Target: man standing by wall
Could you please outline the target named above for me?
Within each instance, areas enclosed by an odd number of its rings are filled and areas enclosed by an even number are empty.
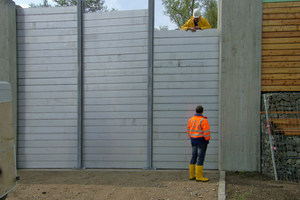
[[[211,27],[211,26],[207,20],[201,16],[201,13],[199,9],[195,9],[193,13],[193,15],[181,28],[181,30],[185,30],[186,31],[190,30],[194,32],[198,29],[199,30],[210,29]]]

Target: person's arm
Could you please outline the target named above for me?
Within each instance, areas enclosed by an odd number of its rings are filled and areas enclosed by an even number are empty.
[[[207,119],[204,119],[201,125],[201,129],[202,129],[204,133],[204,137],[206,141],[207,139],[207,141],[211,139],[211,135],[209,123],[208,123]]]
[[[211,29],[211,25],[209,23],[207,19],[203,18],[202,17],[202,21],[203,25],[199,28],[201,28],[201,30],[207,29]]]
[[[190,21],[192,20],[188,20],[182,27],[181,25],[181,30],[185,30],[186,31],[191,30],[194,31],[191,29],[194,29],[191,25]]]

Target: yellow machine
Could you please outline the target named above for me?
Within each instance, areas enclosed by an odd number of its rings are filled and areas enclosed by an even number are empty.
[[[16,172],[15,146],[15,142],[13,122],[12,99],[11,87],[9,83],[5,82],[0,82],[0,200],[6,199],[7,194],[15,188],[17,179]]]

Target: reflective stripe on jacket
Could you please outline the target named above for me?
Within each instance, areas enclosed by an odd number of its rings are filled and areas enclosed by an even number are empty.
[[[197,138],[204,137],[206,141],[207,140],[210,140],[211,137],[210,132],[210,128],[209,124],[207,120],[207,117],[201,115],[195,114],[188,122],[187,129],[187,133],[189,133],[190,138]]]
[[[206,29],[210,29],[211,27],[211,26],[207,20],[207,19],[204,18],[200,15],[198,23],[198,25],[202,30]],[[183,30],[187,31],[188,28],[191,27],[195,28],[194,20],[193,15],[181,28],[181,30]]]

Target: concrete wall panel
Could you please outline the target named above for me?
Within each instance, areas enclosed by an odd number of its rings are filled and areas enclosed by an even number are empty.
[[[256,0],[252,1],[246,0],[220,0],[219,3],[221,17],[219,22],[220,34],[220,124],[220,170],[259,171],[260,139],[260,98],[261,68],[261,38],[262,16],[262,0]]]

